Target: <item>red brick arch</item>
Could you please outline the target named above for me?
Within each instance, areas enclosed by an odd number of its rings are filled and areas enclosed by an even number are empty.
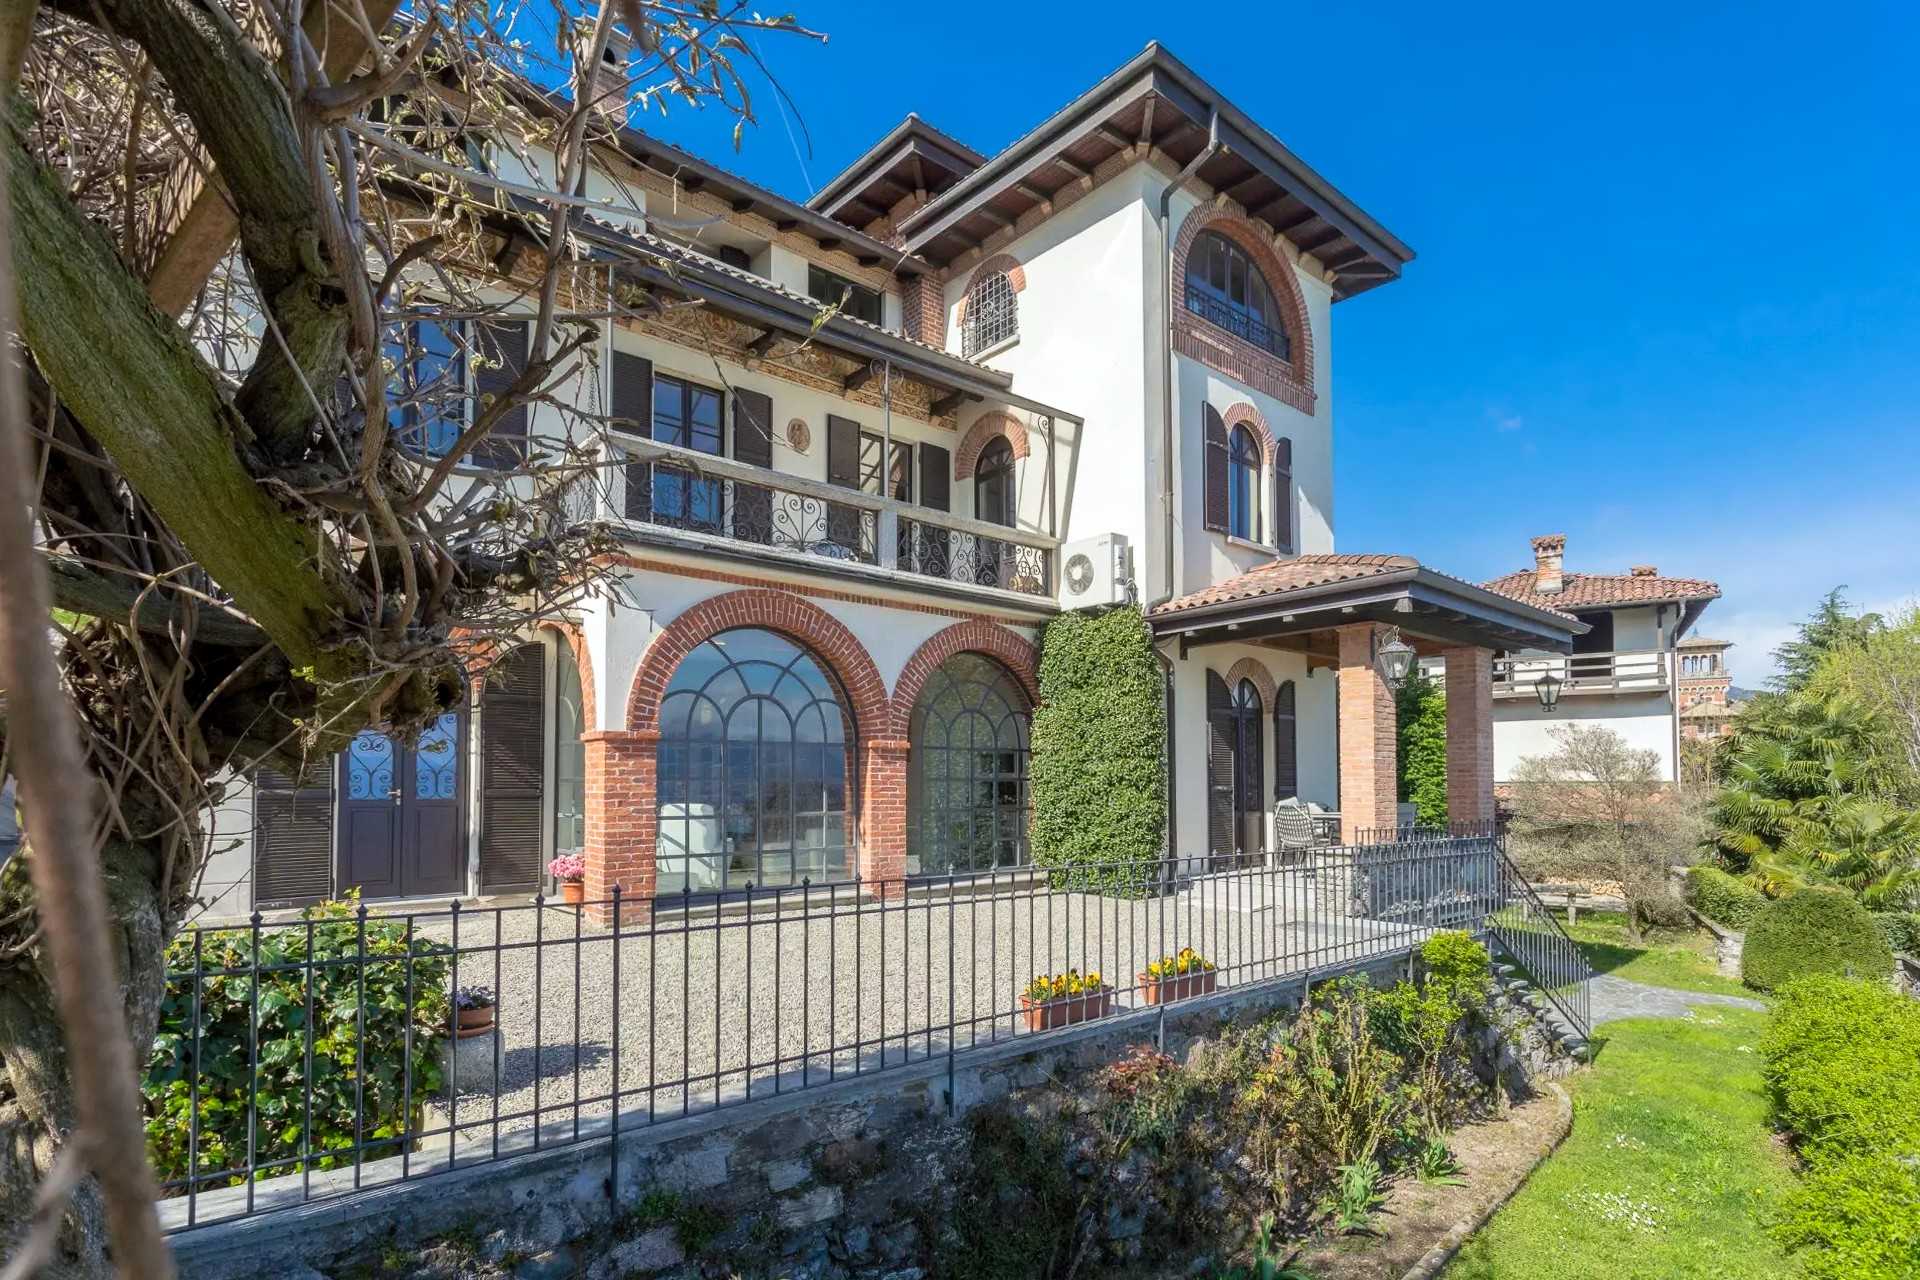
[[[1243,679],[1251,681],[1261,697],[1263,713],[1272,714],[1277,688],[1275,680],[1264,664],[1251,657],[1243,657],[1234,663],[1224,674],[1224,679],[1230,691]]]
[[[597,698],[591,654],[583,634],[577,625],[563,620],[550,619],[540,622],[539,629],[554,631],[566,643],[572,654],[579,672],[582,696],[582,713],[583,731],[598,729]]]
[[[729,630],[751,627],[777,632],[808,649],[833,672],[850,704],[858,737],[878,734],[889,721],[886,686],[866,649],[846,627],[811,602],[793,593],[767,588],[749,588],[724,593],[701,602],[684,611],[655,636],[636,670],[626,706],[626,726],[629,731],[657,731],[660,702],[675,670],[688,653],[712,636]]]
[[[1269,234],[1247,216],[1230,208],[1210,203],[1197,206],[1184,220],[1174,248],[1172,264],[1173,320],[1175,346],[1184,354],[1307,413],[1315,412],[1313,340],[1306,304],[1295,269],[1277,251]],[[1194,315],[1186,309],[1186,260],[1194,242],[1202,231],[1217,231],[1244,249],[1261,272],[1280,307],[1291,344],[1291,360],[1283,360]]]
[[[1254,434],[1261,449],[1263,464],[1270,469],[1274,467],[1277,448],[1277,438],[1265,419],[1253,405],[1240,401],[1228,409],[1223,416],[1224,425],[1230,433],[1236,425],[1246,425]]]
[[[996,660],[1012,674],[1028,697],[1030,707],[1038,704],[1038,650],[1030,641],[1002,626],[979,620],[967,620],[950,625],[925,641],[908,660],[894,686],[890,735],[897,739],[907,739],[913,707],[934,672],[951,657],[963,652],[981,653]]]
[[[980,454],[993,438],[1005,438],[1009,443],[1013,456],[1018,460],[1025,460],[1030,454],[1029,432],[1025,424],[1011,414],[1001,411],[989,411],[976,420],[963,437],[954,454],[954,479],[965,480],[972,476]]]
[[[965,293],[959,302],[955,318],[955,328],[964,325],[965,316],[972,297],[978,285],[992,275],[1002,273],[1006,274],[1010,288],[1016,294],[1023,292],[1026,285],[1024,266],[1010,254],[999,253],[981,263],[972,273]]]

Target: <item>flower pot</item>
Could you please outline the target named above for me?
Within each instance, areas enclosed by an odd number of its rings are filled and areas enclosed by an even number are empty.
[[[457,1020],[456,1037],[463,1039],[487,1033],[493,1029],[496,1012],[494,1005],[480,1008],[460,1009],[456,1010]]]
[[[1213,992],[1217,988],[1218,973],[1213,969],[1155,979],[1144,973],[1137,975],[1145,1005],[1159,1005]]]
[[[1104,990],[1096,993],[1063,997],[1037,1002],[1022,993],[1020,999],[1023,1016],[1028,1030],[1035,1032],[1057,1028],[1105,1016],[1112,1008],[1112,993]]]
[[[571,880],[561,882],[561,893],[563,902],[568,905],[581,905],[584,900],[584,881]]]

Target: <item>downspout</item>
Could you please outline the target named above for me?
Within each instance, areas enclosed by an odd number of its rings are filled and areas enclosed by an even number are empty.
[[[1159,197],[1157,219],[1162,290],[1161,367],[1163,377],[1160,502],[1162,509],[1164,589],[1144,605],[1146,613],[1175,595],[1175,516],[1173,492],[1173,385],[1175,370],[1172,343],[1172,276],[1170,214],[1172,195],[1195,175],[1201,166],[1223,150],[1219,132],[1219,116],[1217,107],[1210,114],[1207,145],[1166,185]],[[1166,843],[1168,861],[1163,869],[1168,876],[1174,873],[1178,851],[1176,739],[1175,684],[1172,660],[1161,652],[1165,719]]]

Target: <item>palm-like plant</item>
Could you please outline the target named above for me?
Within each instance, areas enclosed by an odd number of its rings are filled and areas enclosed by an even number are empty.
[[[1844,697],[1825,699],[1771,696],[1745,716],[1716,763],[1722,786],[1708,810],[1712,841],[1724,861],[1773,896],[1807,883],[1828,884],[1851,889],[1870,907],[1900,908],[1920,896],[1920,815],[1890,805],[1881,754],[1873,749],[1883,731],[1877,717],[1860,703]]]

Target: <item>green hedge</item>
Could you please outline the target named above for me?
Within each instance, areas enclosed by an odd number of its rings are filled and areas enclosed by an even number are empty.
[[[192,1173],[201,1178],[247,1164],[251,1084],[255,1163],[284,1162],[259,1174],[268,1177],[353,1164],[356,1090],[364,1104],[363,1142],[401,1134],[410,1100],[416,1130],[424,1101],[444,1084],[440,1054],[449,1026],[448,959],[444,947],[415,936],[400,922],[369,917],[362,934],[351,903],[328,903],[304,914],[312,923],[265,930],[259,934],[257,979],[252,971],[252,934],[244,928],[206,932],[199,952],[198,1134]],[[195,953],[190,934],[171,944],[167,958],[170,976],[144,1084],[149,1155],[163,1180],[188,1176],[194,1045]],[[400,1141],[368,1153],[368,1160],[401,1153]],[[201,1181],[200,1189],[241,1181],[235,1177]],[[409,1030],[413,1049],[410,1078],[404,1066]],[[249,1070],[250,1050],[257,1035],[257,1068]],[[316,964],[310,989],[304,964],[310,957]],[[308,1007],[311,1011],[311,1073],[308,1068]]]
[[[1033,811],[1031,834],[1034,861],[1050,866],[1078,863],[1107,864],[1110,869],[1096,878],[1106,887],[1124,891],[1144,889],[1147,875],[1162,856],[1165,833],[1165,722],[1162,676],[1143,617],[1137,608],[1123,607],[1097,613],[1080,611],[1063,614],[1047,624],[1042,636],[1039,678],[1041,700],[1033,718],[1030,774]]]
[[[1911,1280],[1920,1273],[1920,1099],[1920,1006],[1879,982],[1822,975],[1790,982],[1780,990],[1774,1014],[1760,1047],[1778,1122],[1795,1136],[1807,1172],[1800,1188],[1783,1206],[1772,1230],[1816,1280]]]
[[[1733,930],[1744,930],[1769,900],[1758,889],[1717,867],[1703,865],[1689,868],[1686,878],[1685,897],[1687,904],[1704,917]]]
[[[1874,919],[1892,949],[1897,952],[1920,957],[1920,912],[1873,912]]]
[[[1807,888],[1768,905],[1755,915],[1745,935],[1742,976],[1748,986],[1768,992],[1795,978],[1824,974],[1885,981],[1892,973],[1892,950],[1870,914],[1846,890]]]
[[[1420,824],[1445,827],[1448,819],[1447,795],[1446,706],[1442,685],[1418,672],[1417,667],[1396,693],[1397,733],[1399,773],[1397,799],[1415,804]]]

